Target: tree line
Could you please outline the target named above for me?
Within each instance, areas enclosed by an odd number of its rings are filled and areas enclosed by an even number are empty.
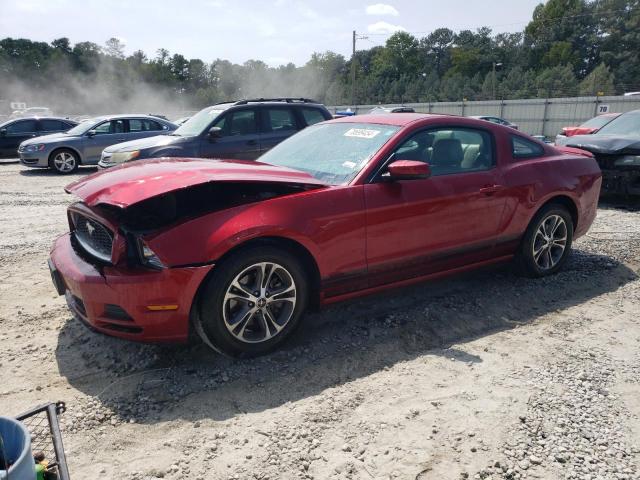
[[[10,38],[0,39],[0,85],[14,85],[14,90],[0,91],[0,100],[32,100],[6,97],[24,94],[71,98],[83,89],[100,85],[101,91],[125,102],[141,90],[135,86],[145,85],[152,91],[194,109],[229,99],[274,96],[298,96],[313,97],[328,105],[349,105],[352,97],[351,70],[353,61],[356,72],[355,102],[361,104],[396,103],[499,99],[535,98],[584,95],[611,95],[640,90],[640,0],[550,0],[535,7],[532,19],[520,33],[495,33],[489,27],[455,32],[447,28],[440,28],[420,38],[402,30],[388,37],[384,45],[360,50],[350,59],[330,51],[312,54],[308,62],[300,67],[292,63],[272,68],[260,60],[250,60],[240,65],[221,59],[209,63],[160,48],[151,59],[141,50],[125,55],[125,45],[113,37],[102,46],[89,42],[72,43],[65,37],[49,43]]]

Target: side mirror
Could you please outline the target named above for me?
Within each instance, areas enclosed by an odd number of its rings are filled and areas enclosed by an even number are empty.
[[[223,137],[222,133],[222,129],[219,127],[211,127],[208,132],[208,136],[211,141],[216,141],[214,140]]]
[[[6,128],[2,128],[1,130],[0,128],[0,137],[6,137],[7,133],[7,129]]]
[[[87,136],[90,137],[94,137],[96,135],[96,131],[92,129],[87,132]]]
[[[396,160],[388,165],[388,169],[391,180],[406,180],[427,179],[431,174],[431,170],[429,164],[424,162],[412,160]]]

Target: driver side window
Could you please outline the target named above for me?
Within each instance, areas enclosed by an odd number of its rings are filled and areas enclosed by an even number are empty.
[[[111,133],[111,123],[110,121],[106,121],[92,129],[94,130],[96,135],[100,135],[109,134]]]
[[[257,129],[256,110],[237,110],[225,114],[211,126],[221,128],[220,135],[223,136],[247,135],[257,133]]]
[[[418,132],[400,145],[395,152],[394,160],[411,160],[424,162],[430,165],[433,176],[463,173],[474,171],[489,170],[496,164],[493,152],[491,134],[485,131],[467,128],[447,127]]]

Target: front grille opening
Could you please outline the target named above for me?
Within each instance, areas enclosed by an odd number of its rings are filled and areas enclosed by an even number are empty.
[[[106,227],[99,222],[91,218],[85,216],[77,212],[72,212],[73,233],[79,244],[87,253],[104,262],[110,262],[111,258],[113,242],[113,233]]]
[[[110,319],[124,321],[129,321],[133,322],[133,318],[121,307],[117,305],[113,304],[106,304],[104,308],[104,312],[103,316]]]

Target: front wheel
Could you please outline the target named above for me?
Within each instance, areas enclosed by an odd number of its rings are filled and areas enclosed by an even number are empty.
[[[49,162],[49,167],[58,173],[63,174],[69,174],[77,170],[79,163],[79,159],[76,153],[71,150],[65,149],[61,149],[53,152],[50,157]]]
[[[270,246],[264,246],[241,251],[226,259],[215,267],[215,272],[207,281],[200,297],[198,314],[194,321],[196,330],[204,342],[214,349],[231,356],[246,357],[261,355],[273,350],[288,338],[299,324],[306,308],[308,293],[306,274],[299,261],[286,251]]]
[[[542,208],[531,222],[526,232],[517,258],[521,272],[527,276],[534,277],[542,277],[556,273],[562,266],[566,260],[571,249],[574,229],[573,220],[569,212],[564,206],[557,204],[551,204]]]

